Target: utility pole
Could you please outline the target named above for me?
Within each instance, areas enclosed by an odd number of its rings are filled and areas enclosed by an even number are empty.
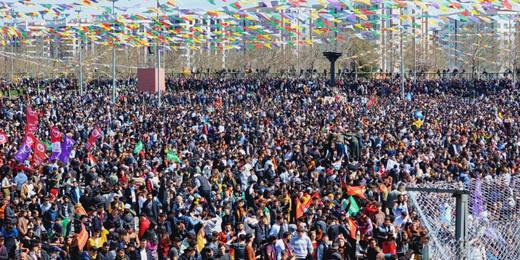
[[[82,8],[78,8],[74,11],[78,13],[77,20],[78,18],[78,28],[80,31],[80,36],[78,41],[79,49],[79,74],[80,96],[84,95],[83,94],[83,70],[82,51],[82,43],[81,28],[81,24],[80,13],[82,12]]]
[[[412,18],[413,37],[413,60],[414,78],[414,87],[416,87],[417,82],[416,77],[417,79],[417,71],[416,46],[416,37],[417,39],[416,31],[415,18],[416,17]]]
[[[401,28],[400,32],[400,47],[401,65],[401,89],[402,97],[403,101],[405,97],[405,90],[404,92],[405,85],[404,66],[403,44],[403,28]],[[400,11],[400,14],[403,15],[403,9],[401,7]],[[401,27],[402,27],[403,23],[402,19],[400,22]]]
[[[161,108],[161,87],[162,85],[160,81],[161,81],[161,52],[159,48],[159,39],[157,42],[157,76],[158,96],[158,108]],[[157,8],[160,10],[159,0],[157,0]],[[160,29],[162,29],[160,24],[158,21],[159,31],[159,35],[160,33]],[[157,19],[159,22],[159,12],[157,12]]]
[[[10,90],[14,82],[14,50],[15,38],[16,37],[12,36],[11,45],[11,87],[8,88],[8,96],[11,97],[11,92]]]
[[[512,68],[513,76],[513,88],[517,87],[516,86],[516,60],[518,56],[518,50],[515,50],[515,53],[513,57],[513,70]],[[517,31],[515,35],[514,41],[514,45],[512,43],[511,39],[510,40],[510,46],[513,46],[516,45],[518,40],[518,27],[514,27]],[[511,38],[511,23],[509,25],[509,37]]]
[[[13,36],[10,38],[12,39],[11,42],[11,85],[8,89],[8,96],[11,97],[11,87],[13,86],[14,82],[14,51],[15,37]],[[13,17],[13,27],[16,27],[16,21]]]
[[[115,64],[116,60],[115,53],[115,46],[113,43],[112,53],[112,72],[113,76],[112,87],[112,102],[115,103],[116,101],[116,69]],[[113,22],[112,27],[113,25],[112,31],[114,39],[115,39],[115,30],[114,30],[116,18],[115,13],[115,2],[119,1],[117,0],[108,0],[112,2],[112,8]]]
[[[404,63],[403,46],[403,33],[401,29],[400,42],[400,47],[401,65],[401,92],[403,100],[404,100],[405,96],[405,90],[404,92],[405,85],[404,68]]]

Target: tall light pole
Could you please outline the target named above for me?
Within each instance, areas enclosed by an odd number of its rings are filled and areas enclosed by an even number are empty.
[[[112,54],[112,74],[113,78],[112,85],[112,102],[115,103],[116,101],[116,71],[115,64],[116,60],[115,55],[115,46],[113,43]],[[113,22],[112,27],[113,25],[112,31],[114,39],[115,39],[115,29],[114,31],[116,17],[115,16],[115,2],[119,1],[117,0],[108,0],[112,2],[112,8]]]
[[[401,84],[402,96],[403,100],[405,96],[405,84],[404,67],[404,63],[403,46],[403,32],[401,28],[400,47],[401,65]]]
[[[76,8],[75,12],[79,13],[78,14],[77,19],[78,17],[78,28],[80,31],[80,36],[78,41],[79,49],[79,74],[80,96],[84,95],[83,94],[83,72],[82,53],[82,43],[81,28],[81,24],[80,13],[82,12],[82,8]]]
[[[15,37],[13,36],[10,38],[12,39],[11,42],[11,87],[8,88],[8,96],[11,97],[11,93],[10,90],[13,84],[14,76],[14,51]]]
[[[158,96],[158,108],[162,107],[161,106],[161,85],[162,85],[160,81],[161,79],[161,52],[159,48],[159,39],[157,43],[157,76]],[[157,0],[157,7],[159,11],[160,9],[160,7],[159,0]],[[161,26],[159,22],[158,22],[159,29],[159,33],[160,35],[160,30],[162,26]],[[159,12],[157,12],[157,20],[159,21]]]
[[[413,72],[414,78],[414,87],[416,87],[417,81],[417,65],[416,48],[416,40],[417,36],[416,35],[415,18],[413,18],[412,22],[413,22],[412,26],[413,30],[413,58],[414,62],[413,64],[414,74]]]
[[[10,90],[12,86],[13,88],[14,76],[14,51],[15,37],[13,36],[10,38],[12,39],[11,42],[11,85],[8,89],[8,96],[11,97],[11,92]],[[16,21],[13,17],[13,27],[17,28],[16,27]]]

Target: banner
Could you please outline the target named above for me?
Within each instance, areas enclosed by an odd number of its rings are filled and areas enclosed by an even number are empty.
[[[78,244],[78,248],[81,250],[79,251],[83,251],[84,248],[89,238],[88,232],[87,232],[85,227],[83,223],[81,223],[81,231],[78,235],[77,238]]]
[[[36,144],[36,139],[34,135],[32,134],[27,134],[24,140],[24,142],[26,142],[31,146],[29,147],[34,148],[35,142]]]
[[[32,110],[31,108],[27,108],[27,122],[25,132],[26,130],[26,135],[31,135],[36,133],[38,129],[38,117],[37,113]]]
[[[24,142],[21,146],[17,153],[15,154],[14,158],[19,162],[24,162],[28,157],[32,151],[32,150],[30,146],[27,142]]]
[[[60,141],[61,143],[61,132],[52,126],[51,127],[51,143],[52,151],[55,152],[61,152]]]
[[[101,130],[97,127],[96,126],[92,132],[91,136],[90,136],[86,145],[86,149],[89,150],[91,149],[97,140],[102,134]]]
[[[65,140],[62,145],[62,150],[59,156],[58,157],[59,160],[66,164],[70,163],[69,162],[71,151],[72,153],[73,145],[77,142],[68,136],[65,136]]]
[[[4,144],[8,142],[8,138],[6,134],[2,132],[0,132],[0,145]]]
[[[36,166],[40,166],[43,162],[45,159],[45,153],[47,149],[46,145],[41,142],[38,140],[36,140],[34,147],[35,147],[33,159],[33,164]]]

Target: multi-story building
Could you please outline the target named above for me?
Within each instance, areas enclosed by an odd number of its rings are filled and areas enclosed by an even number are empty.
[[[496,70],[510,69],[518,65],[514,64],[514,61],[517,57],[511,54],[519,43],[518,34],[518,22],[516,18],[519,14],[517,11],[502,9],[486,10],[485,20],[465,11],[451,13],[444,15],[450,22],[431,28],[432,33],[441,45],[448,47],[451,58],[447,65],[450,69],[463,67],[467,59],[464,48],[465,43],[488,45],[493,42],[495,46],[480,47],[482,48],[493,48],[497,47],[504,48],[496,59],[500,63],[492,64],[488,64],[484,61],[476,69],[481,70],[487,67]]]

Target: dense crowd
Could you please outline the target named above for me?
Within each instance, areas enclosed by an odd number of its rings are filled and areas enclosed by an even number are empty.
[[[169,80],[169,92],[162,96],[162,107],[157,107],[157,96],[138,92],[131,84],[120,91],[116,102],[112,102],[108,86],[98,85],[81,97],[57,80],[45,83],[43,89],[37,90],[30,84],[21,85],[23,95],[10,99],[4,96],[1,101],[0,128],[7,138],[0,148],[1,197],[0,204],[0,259],[40,259],[243,260],[282,260],[422,259],[428,244],[428,233],[410,204],[405,188],[408,183],[465,182],[475,177],[492,178],[514,174],[520,162],[518,136],[518,93],[509,80],[433,80],[406,84],[407,98],[402,98],[398,82],[389,80],[340,80],[337,93],[325,87],[325,80],[303,78],[235,79],[186,79]],[[21,162],[14,158],[26,140],[27,109],[38,113],[38,126],[33,138],[43,142],[51,142],[52,127],[62,132],[60,139],[72,138],[75,142],[67,162],[61,158],[48,161],[53,153],[47,150],[44,162],[38,166],[32,153]],[[91,149],[85,148],[95,127],[103,132]]]

